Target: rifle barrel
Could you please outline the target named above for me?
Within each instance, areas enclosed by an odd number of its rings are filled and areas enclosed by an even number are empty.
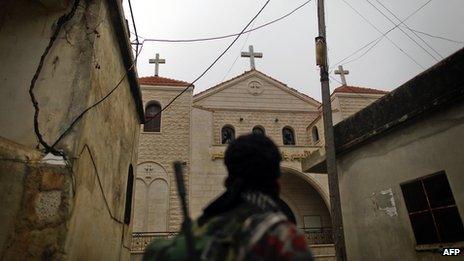
[[[189,215],[187,202],[186,199],[186,191],[183,176],[183,167],[181,162],[175,161],[173,164],[176,179],[177,187],[180,198],[184,219],[182,225],[186,240],[186,244],[189,256],[189,260],[197,260],[195,251],[194,246],[195,246],[194,239],[192,231],[192,223]]]

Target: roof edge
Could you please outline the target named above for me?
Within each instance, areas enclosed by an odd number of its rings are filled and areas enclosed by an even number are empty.
[[[142,97],[137,75],[136,66],[133,66],[134,60],[131,47],[129,40],[127,36],[128,34],[124,16],[122,10],[121,2],[118,0],[107,0],[107,7],[109,10],[109,16],[114,27],[117,40],[122,57],[124,66],[127,71],[127,75],[129,83],[131,93],[135,103],[136,110],[138,114],[140,123],[144,122],[144,112],[142,102]]]
[[[255,69],[245,71],[245,72],[230,79],[215,85],[205,90],[198,93],[193,96],[193,102],[197,102],[226,88],[231,85],[234,81],[238,80],[243,77],[255,73],[271,81],[275,82],[278,87],[283,90],[296,96],[300,99],[304,101],[304,102],[313,103],[313,105],[318,106],[322,104],[315,99],[303,93],[302,93],[295,89],[290,87],[286,84],[262,72]]]
[[[455,102],[464,101],[464,75],[463,71],[464,65],[464,48],[463,48],[438,63],[432,67],[416,76],[391,92],[355,114],[335,125],[334,129],[335,143],[338,154],[347,151],[360,144],[368,140],[386,132],[393,128],[417,118],[427,112],[434,111],[442,108],[452,106]]]

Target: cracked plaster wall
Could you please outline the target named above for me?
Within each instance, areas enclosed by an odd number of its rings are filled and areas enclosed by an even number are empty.
[[[115,92],[105,101],[87,113],[58,147],[66,152],[71,161],[75,184],[75,188],[70,215],[67,220],[66,233],[60,240],[64,244],[63,253],[67,260],[96,260],[104,257],[110,260],[129,259],[128,249],[130,241],[130,226],[123,224],[126,187],[129,165],[136,166],[139,123],[135,103],[129,88],[129,83],[126,77]],[[124,74],[125,70],[113,23],[109,17],[107,1],[99,0],[81,0],[74,17],[66,24],[49,53],[37,82],[35,90],[40,109],[39,125],[45,140],[52,144],[78,114],[105,95],[114,87]],[[48,9],[41,5],[39,1],[7,0],[0,4],[0,96],[0,136],[19,143],[32,149],[36,147],[37,143],[33,130],[33,109],[28,92],[31,80],[57,20],[65,11]],[[40,205],[37,210],[47,217],[56,206],[56,196],[46,192],[39,200]],[[19,193],[19,188],[11,188]]]

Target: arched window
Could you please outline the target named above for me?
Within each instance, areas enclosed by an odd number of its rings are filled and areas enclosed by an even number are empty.
[[[126,199],[125,204],[124,223],[126,224],[130,224],[131,218],[132,203],[133,191],[134,178],[133,169],[132,165],[129,165],[128,176],[126,187]]]
[[[254,128],[253,126],[252,133],[254,134],[265,135],[265,131],[263,127],[259,126],[255,126]]]
[[[227,125],[223,127],[221,131],[221,143],[224,144],[228,144],[235,140],[235,131],[233,127],[229,125]]]
[[[158,102],[153,101],[148,103],[145,110],[145,116],[144,131],[147,132],[160,132],[161,124],[161,107]]]
[[[315,126],[314,126],[311,131],[312,136],[312,140],[314,144],[318,142],[319,141],[319,137],[318,128]]]
[[[293,129],[287,126],[282,129],[283,144],[286,145],[295,145],[295,137]]]
[[[134,211],[133,224],[132,228],[133,232],[164,232],[168,231],[169,217],[169,199],[170,195],[169,184],[169,177],[165,169],[159,164],[155,162],[143,162],[137,166],[136,173],[135,188]]]

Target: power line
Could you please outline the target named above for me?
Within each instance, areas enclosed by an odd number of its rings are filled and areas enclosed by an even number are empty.
[[[139,39],[137,32],[137,30],[135,21],[131,4],[131,0],[128,0],[129,7],[132,21],[133,26],[136,38],[136,48],[135,53],[138,54],[138,49],[140,44]],[[137,54],[136,57],[137,59]],[[136,64],[136,61],[135,62]]]
[[[278,18],[266,23],[251,29],[237,33],[227,35],[211,37],[204,38],[188,39],[162,39],[144,38],[142,45],[144,41],[151,42],[179,42],[183,43],[188,42],[197,42],[208,41],[217,40],[234,37],[235,36],[239,36],[245,33],[248,33],[253,31],[258,30],[272,24],[284,19],[291,15],[312,1],[308,0],[297,7],[290,12]]]
[[[230,72],[239,58],[240,57],[240,53],[238,53],[235,59],[225,74],[221,81],[224,81],[227,76]],[[243,50],[247,43],[250,35],[251,35],[251,32],[248,32],[244,42],[240,50],[240,51],[244,51]],[[251,26],[252,29],[254,25],[254,22]]]
[[[417,30],[409,27],[409,29],[417,33],[425,35],[430,37],[439,39],[455,43],[460,44],[464,44],[464,41],[452,40],[454,39],[447,38],[440,36],[432,35],[432,34]]]
[[[264,9],[268,4],[271,0],[267,0],[266,2],[258,12],[248,23],[236,37],[220,55],[202,72],[197,78],[186,87],[178,94],[167,104],[157,113],[151,118],[147,121],[145,123],[149,122],[155,118],[165,110],[178,98],[197,82],[200,79],[215,65],[234,44],[245,31],[248,28]]]
[[[381,42],[382,38],[379,38],[376,42],[363,53],[359,56],[356,58],[354,58],[348,61],[343,63],[345,65],[351,63],[360,59],[370,51]]]
[[[402,24],[402,23],[399,24],[394,26],[384,33],[374,25],[353,6],[348,2],[344,0],[343,0],[351,9],[363,19],[373,26],[380,34],[382,35],[377,38],[369,42],[336,63],[335,62],[334,66],[338,65],[344,61],[349,59],[361,51],[365,48],[376,42],[376,41],[380,39],[387,38],[392,44],[412,61],[421,68],[424,69],[426,68],[423,66],[416,60],[390,39],[390,38],[386,37],[388,34]],[[403,23],[413,16],[431,2],[431,0],[429,0],[429,1],[420,6],[420,7],[413,12],[404,19],[402,21]]]
[[[382,39],[385,37],[391,44],[396,47],[399,51],[405,55],[418,66],[422,68],[422,70],[426,68],[420,64],[420,63],[404,50],[389,37],[387,35],[392,31],[395,29],[404,22],[414,15],[426,5],[423,5],[417,9],[417,10],[412,13],[398,25],[396,25],[384,33],[368,19],[363,15],[352,5],[347,1],[343,0],[344,3],[348,5],[351,9],[365,21],[372,26],[375,30],[381,34],[382,35],[378,38],[370,42],[370,44]],[[368,49],[372,50],[372,47]],[[363,55],[367,54],[367,52],[363,54]],[[350,58],[345,58],[348,59]]]
[[[263,6],[258,12],[248,23],[236,37],[222,53],[214,60],[212,64],[207,67],[205,71],[201,74],[191,83],[182,91],[177,95],[156,114],[151,118],[150,118],[148,122],[154,119],[155,118],[165,110],[179,97],[184,93],[191,87],[210,70],[217,62],[233,45],[245,31],[254,20],[255,20],[268,4],[271,0],[267,0],[265,4]]]
[[[60,135],[52,145],[51,147],[54,151],[55,150],[54,148],[69,132],[74,126],[86,113],[92,109],[97,106],[109,97],[121,84],[127,76],[128,72],[134,68],[132,67],[136,66],[136,64],[138,57],[141,52],[143,45],[141,47],[139,51],[138,48],[139,44],[137,44],[136,49],[136,54],[134,59],[132,62],[131,66],[126,70],[121,78],[113,88],[102,98],[98,101],[81,112],[71,123]],[[137,43],[139,43],[138,36],[136,28],[134,16],[132,10],[131,4],[129,0],[129,4],[131,15]]]
[[[127,69],[121,78],[116,85],[112,88],[110,92],[109,92],[102,98],[98,101],[81,112],[58,138],[54,143],[53,142],[52,148],[58,144],[67,134],[74,126],[86,113],[92,109],[97,106],[105,100],[119,87],[126,77],[128,72],[135,66],[135,60],[136,62],[138,56],[134,57],[134,61],[131,66]]]
[[[410,29],[408,25],[405,23],[402,24],[418,38],[428,47],[432,50],[442,59],[444,58],[439,52],[430,45],[419,35]],[[374,0],[378,3],[394,17],[399,21],[401,21],[401,19],[393,12],[387,7],[378,0]]]
[[[400,27],[398,27],[399,26],[399,23],[398,25],[389,17],[376,6],[369,0],[365,0],[380,13],[388,20],[393,24],[396,26],[397,26],[399,30],[405,35],[418,46],[428,54],[434,59],[437,61],[440,61],[426,49],[413,38]],[[431,2],[431,0],[428,1]]]
[[[329,77],[333,80],[337,82],[342,85],[343,85],[343,83],[331,75],[329,73]]]

